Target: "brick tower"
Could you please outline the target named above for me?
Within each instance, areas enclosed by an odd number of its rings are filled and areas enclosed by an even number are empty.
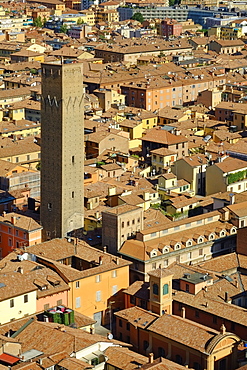
[[[83,213],[84,209],[84,193],[83,189],[84,179],[84,116],[83,107],[84,103],[83,86],[83,77],[81,64],[67,64],[43,63],[42,68],[41,138],[41,221],[43,228],[43,240],[66,236],[68,232],[83,227],[84,221]]]

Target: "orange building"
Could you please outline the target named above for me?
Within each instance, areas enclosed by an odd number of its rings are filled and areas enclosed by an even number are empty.
[[[68,238],[68,240],[64,239],[54,239],[28,248],[29,252],[36,255],[38,262],[56,271],[58,274],[70,288],[68,295],[68,307],[95,320],[100,324],[112,323],[112,310],[122,309],[124,306],[122,291],[129,286],[129,268],[130,262],[123,259],[89,246],[86,242],[79,241],[75,238]]]
[[[4,257],[14,250],[13,249],[22,247],[26,246],[30,246],[41,242],[41,236],[42,226],[37,222],[30,217],[18,214],[13,212],[9,213],[3,212],[2,216],[0,216],[0,256]]]

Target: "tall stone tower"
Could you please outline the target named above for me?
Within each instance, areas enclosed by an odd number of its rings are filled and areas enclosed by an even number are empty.
[[[68,232],[83,227],[84,221],[83,213],[84,209],[84,116],[83,106],[84,104],[83,89],[83,81],[82,68],[81,64],[66,64],[44,63],[42,66],[42,78],[41,133],[41,221],[43,228],[43,240],[66,236]]]

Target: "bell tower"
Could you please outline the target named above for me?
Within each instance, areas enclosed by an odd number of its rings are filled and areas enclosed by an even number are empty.
[[[150,307],[151,311],[159,315],[168,314],[172,314],[172,279],[173,275],[166,269],[159,268],[148,273],[150,279]]]

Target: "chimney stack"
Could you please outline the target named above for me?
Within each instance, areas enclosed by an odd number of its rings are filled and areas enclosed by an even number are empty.
[[[154,354],[153,353],[149,353],[149,363],[153,363],[154,358]]]
[[[225,302],[227,303],[229,299],[229,297],[228,292],[225,292]]]
[[[16,223],[16,217],[15,216],[11,216],[11,222],[14,226]]]
[[[18,273],[23,274],[23,267],[19,266],[17,270]]]
[[[224,335],[226,332],[226,328],[224,324],[222,324],[220,328],[220,333]]]
[[[181,309],[182,314],[182,318],[185,318],[186,312],[185,307],[182,307],[182,311]]]
[[[103,252],[106,253],[107,251],[107,246],[104,246],[103,248]]]
[[[99,264],[102,265],[102,256],[99,256]]]

